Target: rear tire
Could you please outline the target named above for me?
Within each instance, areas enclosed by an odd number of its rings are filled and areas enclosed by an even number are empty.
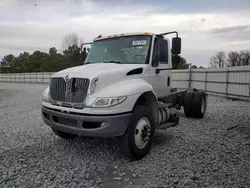
[[[194,97],[192,101],[193,111],[193,117],[199,119],[203,118],[206,111],[207,102],[206,100],[206,96],[204,92],[200,91],[194,93]]]
[[[52,129],[53,132],[58,136],[65,139],[72,139],[76,137],[76,135],[71,134],[63,132],[58,130]]]
[[[152,139],[154,132],[154,127],[155,129],[152,113],[147,107],[143,106],[139,106],[134,109],[129,125],[125,133],[121,138],[120,136],[120,147],[121,151],[125,156],[138,160],[142,159],[143,157],[149,153],[151,147]]]
[[[192,103],[194,96],[195,92],[193,91],[189,91],[185,93],[184,98],[184,110],[185,116],[189,118],[192,117],[193,117],[193,111],[194,111]]]

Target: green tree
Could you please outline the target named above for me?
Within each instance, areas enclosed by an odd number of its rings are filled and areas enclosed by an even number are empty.
[[[84,61],[86,57],[85,55],[81,54],[81,45],[83,40],[82,39],[78,34],[73,32],[74,33],[70,33],[63,38],[62,43],[63,50],[63,54],[68,60],[73,65],[71,66],[75,66],[83,64]]]
[[[15,56],[10,54],[10,55],[5,56],[3,60],[9,63],[10,67],[9,68],[5,67],[1,67],[1,72],[52,72],[59,71],[66,68],[70,67],[74,66],[73,65],[67,56],[59,53],[57,53],[57,49],[54,47],[49,49],[49,53],[42,52],[40,51],[36,51],[31,54],[27,52],[21,53],[16,57]]]
[[[12,72],[12,68],[11,68],[13,65],[15,61],[15,56],[11,54],[7,54],[9,55],[5,55],[2,60],[1,67],[1,72],[5,73]]]
[[[66,58],[70,61],[73,66],[79,65],[82,64],[81,55],[80,49],[77,45],[73,45],[67,48],[67,49],[63,51],[63,55],[67,57]]]
[[[198,67],[196,65],[192,65],[191,69],[197,69]]]
[[[189,65],[189,63],[188,65],[185,59],[186,58],[181,57],[180,62],[178,63],[176,63],[172,65],[173,67],[173,69],[188,69]]]
[[[29,62],[30,54],[27,52],[23,52],[25,53],[20,53],[19,56],[16,57],[14,62],[11,66],[12,71],[17,72],[27,72],[32,71],[32,67],[31,69],[29,64],[31,63]]]
[[[4,56],[2,60],[2,65],[5,66],[9,65],[9,66],[14,62],[15,58],[15,56],[11,54]]]
[[[53,47],[49,49],[49,53],[50,55],[57,54],[57,49],[54,47]]]

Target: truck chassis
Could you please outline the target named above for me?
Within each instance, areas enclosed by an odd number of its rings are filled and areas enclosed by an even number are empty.
[[[179,116],[178,111],[183,108],[185,116],[189,118],[195,118],[199,119],[203,118],[206,110],[206,96],[205,92],[194,89],[182,91],[172,91],[170,95],[158,99],[158,116],[159,118],[157,123],[153,123],[154,121],[152,116],[152,112],[146,102],[138,102],[129,116],[121,114],[117,116],[105,116],[101,117],[93,116],[85,116],[82,114],[75,114],[71,112],[65,112],[57,111],[42,106],[42,115],[44,122],[50,126],[56,135],[65,139],[71,139],[77,136],[86,137],[110,137],[116,133],[125,132],[121,135],[117,135],[120,139],[120,147],[123,154],[128,157],[136,159],[141,159],[150,151],[151,141],[155,130],[162,130],[177,126],[179,123]],[[85,124],[85,128],[92,128],[100,122],[108,122],[115,126],[111,126],[103,132],[103,130],[97,128],[94,133],[90,131],[86,131],[82,135],[78,129],[72,129],[71,124],[71,119],[77,120],[79,124]],[[90,123],[92,119],[95,123]],[[63,129],[62,128],[63,123],[65,125]],[[135,139],[132,138],[135,133]],[[147,147],[144,146],[148,143]],[[133,149],[130,149],[132,145]],[[134,153],[130,151],[135,151]]]
[[[53,76],[52,84],[43,94],[42,116],[45,123],[50,126],[55,134],[62,138],[69,139],[79,136],[90,137],[119,137],[121,150],[124,155],[135,159],[141,159],[150,151],[152,140],[155,130],[165,129],[179,125],[179,117],[178,110],[184,109],[185,116],[189,118],[195,118],[199,119],[203,118],[206,111],[206,96],[205,92],[192,89],[181,91],[171,90],[171,76],[172,64],[180,62],[181,44],[181,38],[178,37],[178,31],[166,32],[168,33],[154,34],[150,33],[130,34],[126,35],[122,34],[95,39],[89,55],[86,54],[87,48],[81,49],[83,57],[87,57],[84,63],[85,65],[61,71]],[[163,36],[170,34],[176,34],[176,37],[172,38],[172,48],[170,49],[170,41]],[[98,89],[99,75],[100,79],[99,90],[95,91],[96,86]],[[104,54],[98,59],[96,53]],[[130,51],[134,52],[131,55],[124,55]],[[140,56],[139,60],[133,59]],[[50,90],[53,97],[50,98]],[[118,80],[113,82],[114,78]],[[105,61],[102,57],[106,57]]]

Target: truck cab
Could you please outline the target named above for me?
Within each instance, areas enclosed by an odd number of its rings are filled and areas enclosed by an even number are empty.
[[[127,67],[131,67],[127,79],[131,79],[131,76],[140,78],[146,81],[152,86],[155,93],[159,97],[167,96],[170,92],[172,86],[171,82],[172,74],[172,56],[170,43],[169,39],[165,38],[161,35],[157,35],[147,32],[142,33],[137,33],[127,34],[113,35],[105,37],[102,37],[95,39],[90,50],[90,52],[85,60],[84,64],[105,63],[116,63],[120,64],[120,68]],[[177,44],[180,49],[180,43],[178,45],[176,41],[174,41],[175,49]],[[175,54],[175,64],[176,62],[176,58],[179,54]]]
[[[55,73],[52,76],[50,86],[44,91],[42,99],[42,116],[44,121],[52,130],[57,136],[67,139],[75,138],[76,136],[91,137],[119,137],[121,144],[121,151],[127,156],[137,159],[141,159],[149,152],[155,129],[162,127],[167,128],[175,126],[179,123],[179,117],[175,109],[179,105],[183,105],[184,94],[186,96],[185,111],[186,116],[192,116],[194,111],[196,116],[202,118],[205,112],[204,103],[204,93],[198,94],[196,98],[196,105],[191,104],[195,95],[191,90],[187,95],[183,92],[174,94],[170,92],[172,85],[172,63],[176,63],[180,61],[181,45],[181,40],[178,36],[178,33],[175,31],[161,34],[155,34],[146,32],[140,33],[120,34],[97,38],[91,43],[91,47],[83,65],[69,68]],[[170,105],[159,99],[170,96],[171,93],[174,99]],[[176,37],[172,38],[172,46],[170,46],[170,40],[163,36],[176,33]],[[86,56],[87,48],[82,48],[82,56]]]

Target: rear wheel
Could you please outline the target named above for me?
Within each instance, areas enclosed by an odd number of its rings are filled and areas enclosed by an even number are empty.
[[[71,134],[63,132],[58,130],[52,129],[53,132],[58,136],[65,139],[72,139],[76,137],[76,135]]]
[[[206,100],[206,96],[204,92],[200,91],[196,92],[195,91],[194,97],[192,101],[193,111],[193,117],[199,119],[203,118],[206,111],[207,102]]]
[[[144,106],[139,106],[137,107],[136,107],[132,115],[128,128],[125,133],[121,138],[120,136],[120,144],[121,150],[124,155],[135,159],[138,160],[142,158],[149,153],[151,147],[152,139],[154,132],[154,122],[151,111],[146,107]]]
[[[185,93],[184,98],[184,112],[186,117],[193,117],[193,110],[194,112],[192,103],[194,96],[195,92],[193,91],[189,91]]]

